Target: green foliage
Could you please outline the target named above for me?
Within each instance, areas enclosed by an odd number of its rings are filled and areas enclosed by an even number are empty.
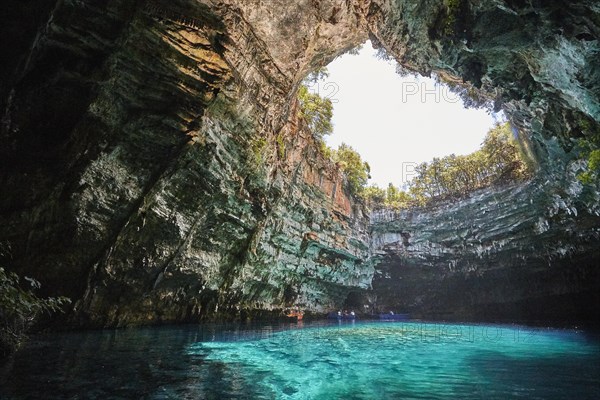
[[[370,167],[368,163],[363,161],[359,153],[355,151],[352,147],[342,143],[333,153],[332,158],[340,167],[345,173],[351,194],[360,194],[367,184],[368,179],[370,179]]]
[[[481,149],[468,155],[462,156],[452,155],[440,158],[435,158],[430,162],[419,165],[416,169],[417,175],[410,185],[410,189],[413,193],[426,199],[456,197],[461,197],[475,190],[492,185],[526,179],[530,175],[526,165],[522,160],[517,144],[513,138],[509,123],[492,128],[486,136]]]
[[[378,45],[374,44],[373,45],[376,50],[376,52],[375,57],[379,60],[386,61],[393,61],[395,60],[393,56],[387,52],[387,51],[381,44],[381,43],[376,44]]]
[[[305,80],[303,84],[299,87],[297,96],[299,101],[299,117],[304,120],[314,137],[318,140],[322,140],[324,136],[331,134],[333,130],[333,125],[331,121],[333,114],[333,105],[330,99],[321,97],[319,94],[310,92],[308,85],[328,76],[328,72],[325,68],[321,68],[310,74]]]
[[[42,299],[36,296],[32,290],[40,289],[40,283],[34,279],[25,277],[30,287],[29,289],[23,289],[19,284],[19,278],[15,273],[9,272],[0,267],[0,357],[4,357],[19,347],[26,338],[26,333],[42,313],[49,313],[60,311],[65,304],[70,303],[70,300],[64,297]]]
[[[595,149],[597,150],[592,151],[589,157],[588,162],[588,169],[591,171],[596,172],[600,171],[600,149]]]
[[[285,152],[286,148],[284,140],[282,134],[278,134],[276,138],[277,146],[278,153],[279,159],[283,160],[285,157]]]
[[[390,183],[387,188],[386,193],[385,206],[389,208],[393,208],[397,209],[402,208],[406,208],[414,204],[414,198],[404,191],[401,190]]]
[[[362,193],[362,196],[365,200],[368,207],[372,210],[387,208],[390,209],[403,209],[420,205],[417,201],[415,196],[408,192],[404,191],[390,183],[386,189],[381,188],[376,185],[365,187]]]
[[[372,209],[383,208],[404,208],[426,205],[432,201],[451,198],[461,198],[476,190],[489,186],[524,180],[530,176],[530,172],[512,135],[509,123],[503,125],[499,125],[489,131],[482,145],[481,149],[468,155],[461,156],[451,155],[420,164],[415,169],[415,176],[408,186],[408,191],[402,191],[391,184],[385,192],[385,196],[382,200],[383,190],[376,187],[367,188],[364,192],[368,204]],[[600,151],[597,159],[596,165],[600,166]]]
[[[582,113],[578,113],[575,117],[574,125],[576,126],[576,131],[580,131],[573,136],[584,136],[579,142],[579,146],[586,147],[589,152],[600,147],[600,123],[597,122],[592,118]]]
[[[381,188],[377,185],[372,185],[365,188],[362,193],[362,197],[367,201],[367,206],[371,209],[376,209],[383,208],[385,204],[387,198],[387,194],[385,190]]]
[[[252,162],[254,165],[252,166],[256,168],[260,168],[264,165],[265,159],[265,153],[268,145],[267,140],[263,137],[254,137],[251,142],[251,147],[253,158]]]
[[[590,185],[596,183],[600,175],[600,145],[600,124],[597,123],[592,119],[584,115],[580,115],[577,119],[576,124],[581,133],[584,137],[578,140],[577,145],[577,149],[581,158],[587,158],[587,170],[577,176],[582,183]]]
[[[331,121],[333,114],[333,105],[330,99],[322,98],[319,94],[310,92],[308,86],[324,78],[328,77],[328,72],[326,68],[320,68],[311,73],[304,81],[300,87],[297,95],[299,103],[299,116],[306,124],[312,133],[317,142],[324,157],[332,160],[338,164],[346,176],[350,192],[354,194],[359,194],[365,187],[369,178],[370,167],[367,162],[363,162],[359,154],[351,147],[345,144],[340,145],[337,150],[333,150],[327,146],[323,140],[324,136],[331,134],[333,130],[333,125]]]
[[[444,0],[444,4],[447,10],[447,15],[445,21],[444,20],[443,32],[445,36],[453,36],[456,32],[456,28],[458,21],[461,8],[461,0]]]
[[[324,141],[320,141],[319,144],[319,149],[325,159],[332,160],[333,158],[334,150],[329,147]]]
[[[579,175],[578,178],[582,183],[587,184],[592,184],[597,181],[600,174],[600,148],[595,150],[591,151],[588,157],[587,171]]]

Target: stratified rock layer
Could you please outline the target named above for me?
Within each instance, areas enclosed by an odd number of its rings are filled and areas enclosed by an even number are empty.
[[[584,321],[597,324],[600,319],[599,277],[598,270],[600,229],[598,184],[582,185],[577,176],[585,170],[580,146],[599,145],[598,122],[600,118],[598,61],[600,25],[600,8],[594,4],[582,2],[563,3],[504,1],[428,1],[418,2],[398,1],[373,32],[381,42],[407,69],[437,72],[448,83],[461,85],[451,76],[458,76],[472,84],[464,93],[483,93],[505,110],[513,126],[513,131],[538,172],[536,179],[516,187],[488,189],[466,200],[398,214],[383,213],[373,217],[373,249],[381,258],[373,283],[373,301],[382,309],[412,312],[415,316],[460,319],[497,320]]]
[[[558,6],[544,2],[436,0],[418,2],[377,0],[274,1],[204,0],[116,1],[3,2],[2,11],[3,60],[0,64],[2,122],[0,156],[0,236],[2,263],[22,274],[40,279],[46,294],[70,296],[74,301],[70,324],[105,326],[248,316],[296,305],[317,312],[340,306],[350,293],[373,287],[382,304],[430,313],[445,301],[447,313],[479,316],[482,303],[492,315],[517,316],[517,308],[496,312],[493,306],[559,296],[585,304],[598,284],[592,267],[598,259],[598,189],[592,185],[577,188],[576,174],[586,168],[575,142],[598,136],[600,78],[598,60],[599,6],[581,2]],[[408,68],[423,73],[435,72],[470,93],[493,99],[506,111],[524,148],[540,170],[540,178],[524,186],[480,193],[481,204],[471,200],[375,222],[371,244],[369,219],[360,203],[347,194],[342,173],[328,161],[296,115],[295,89],[305,74],[369,38]],[[463,291],[450,303],[438,290],[450,275],[458,288],[475,284],[496,290]],[[399,268],[411,268],[414,285],[401,286]],[[540,286],[529,293],[525,289],[530,276]],[[573,310],[555,308],[557,318]],[[383,260],[373,282],[374,263]],[[506,285],[493,286],[499,276],[506,279]]]
[[[373,283],[374,292],[378,295],[371,301],[381,310],[400,310],[411,313],[415,317],[462,320],[514,321],[566,323],[598,323],[600,274],[597,265],[599,255],[600,217],[586,209],[581,197],[563,192],[561,184],[537,179],[524,185],[483,190],[463,201],[438,205],[427,209],[399,212],[378,212],[372,216],[372,240],[374,251],[381,259]]]

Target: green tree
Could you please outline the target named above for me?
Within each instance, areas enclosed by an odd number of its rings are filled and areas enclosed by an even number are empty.
[[[415,202],[420,203],[429,199],[437,199],[463,196],[473,191],[490,185],[525,179],[529,176],[529,172],[516,142],[512,135],[511,126],[507,123],[491,129],[486,136],[480,150],[465,156],[457,156],[453,154],[442,158],[434,158],[431,162],[418,165],[415,170],[416,176],[410,184],[409,192]]]
[[[385,190],[376,185],[372,185],[365,188],[362,193],[362,196],[365,200],[368,207],[373,210],[384,208],[386,205],[386,201],[387,195]]]
[[[297,96],[299,104],[299,116],[306,124],[313,135],[317,140],[321,140],[327,135],[331,134],[333,130],[332,118],[333,114],[333,105],[330,99],[321,97],[318,93],[312,93],[309,88],[320,80],[329,76],[328,70],[323,67],[311,72],[304,80],[298,89]]]
[[[409,194],[401,190],[395,186],[391,183],[389,183],[387,188],[386,193],[385,205],[390,208],[397,209],[405,208],[409,207],[412,202],[412,200]]]
[[[359,55],[364,46],[361,44],[346,51],[344,54],[355,55]]]
[[[354,194],[361,194],[370,178],[370,167],[368,163],[363,161],[359,153],[355,151],[352,147],[344,143],[342,143],[337,150],[333,152],[333,159],[340,167],[346,175],[350,191]]]
[[[417,199],[413,194],[400,189],[389,182],[387,189],[383,189],[375,185],[366,187],[362,192],[362,197],[364,198],[367,205],[371,210],[375,210],[383,208],[398,209],[402,209],[420,205]]]
[[[8,272],[0,266],[0,359],[17,349],[26,339],[26,333],[33,325],[38,317],[43,313],[49,313],[60,311],[64,305],[71,301],[64,297],[42,299],[34,294],[33,290],[40,288],[40,283],[34,279],[25,277],[24,281],[28,282],[29,289],[23,289],[20,284],[20,280],[16,273]]]
[[[305,122],[315,138],[319,140],[322,140],[324,136],[331,134],[333,130],[333,125],[331,121],[333,114],[333,105],[330,99],[324,98],[315,93],[311,93],[306,85],[301,85],[298,90],[299,110],[299,117]]]
[[[506,123],[498,126],[489,131],[484,141],[481,151],[486,159],[485,166],[487,175],[490,180],[487,184],[525,178],[529,175],[529,171],[521,153],[517,143],[513,136],[510,124]]]
[[[531,175],[517,142],[513,137],[509,123],[494,127],[488,132],[480,149],[468,155],[451,155],[439,158],[435,158],[431,161],[419,164],[415,168],[415,176],[408,186],[408,191],[402,191],[390,183],[386,191],[373,187],[365,191],[365,195],[368,205],[373,209],[372,205],[379,206],[381,202],[380,196],[384,194],[383,204],[387,207],[396,209],[417,206],[423,206],[435,200],[463,197],[474,191],[489,186],[527,179]],[[585,182],[600,171],[600,151],[591,152],[587,173],[580,175],[580,179]]]

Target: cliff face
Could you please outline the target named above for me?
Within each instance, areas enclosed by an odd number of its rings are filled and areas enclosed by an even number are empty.
[[[350,290],[370,288],[374,271],[369,242],[369,220],[362,207],[346,194],[341,173],[320,155],[313,140],[296,117],[295,88],[305,74],[370,37],[406,67],[425,73],[436,71],[450,81],[471,84],[506,110],[521,140],[553,185],[538,183],[498,193],[506,206],[493,207],[492,194],[484,195],[481,206],[490,210],[477,232],[493,232],[498,223],[514,217],[528,221],[523,229],[506,222],[493,237],[481,237],[483,246],[501,247],[516,240],[515,249],[524,252],[536,241],[552,249],[558,241],[574,245],[569,255],[596,261],[598,197],[594,188],[581,188],[580,194],[562,195],[574,182],[571,171],[577,163],[571,138],[590,138],[598,134],[600,77],[598,65],[599,9],[583,2],[559,7],[541,2],[332,0],[320,1],[115,1],[3,2],[1,33],[4,40],[0,105],[3,110],[0,155],[0,239],[3,263],[20,273],[40,279],[47,294],[70,296],[75,302],[70,323],[101,326],[228,317],[297,305],[319,312],[341,304]],[[473,260],[457,266],[462,276],[482,262],[475,249],[460,243],[479,206],[467,202],[426,213],[417,219],[405,216],[374,224],[374,250],[389,255],[377,274],[420,259],[438,270],[432,277],[446,276],[446,260]],[[536,276],[557,277],[538,293],[548,293],[562,284],[569,286],[560,293],[584,293],[589,287],[570,283],[541,261],[559,256],[538,254]],[[555,191],[561,200],[586,203],[576,219],[555,221],[568,211],[551,212]],[[410,232],[417,249],[409,259],[389,247],[399,233]],[[447,228],[450,211],[463,216],[458,231]],[[376,279],[373,286],[386,292],[396,286]],[[535,194],[539,207],[516,206]],[[388,294],[386,304],[402,304],[396,294]],[[518,256],[512,267],[526,268]],[[449,241],[450,252],[437,245]],[[430,261],[439,252],[444,262]],[[573,234],[559,233],[570,225]],[[516,192],[519,203],[508,200]]]
[[[580,196],[565,193],[562,185],[550,180],[537,179],[524,185],[482,190],[464,201],[437,205],[428,209],[399,212],[378,212],[372,216],[373,250],[381,259],[372,286],[377,297],[372,300],[381,309],[403,310],[419,317],[464,320],[548,321],[559,322],[598,323],[600,274],[598,270],[600,219],[597,212],[590,213]]]
[[[597,184],[583,185],[576,176],[586,169],[580,150],[581,144],[598,143],[600,81],[597,73],[600,9],[595,5],[573,2],[566,4],[510,1],[492,2],[447,1],[399,2],[378,27],[377,37],[404,66],[417,70],[438,72],[446,81],[453,82],[446,74],[460,76],[476,88],[492,97],[506,112],[513,126],[514,133],[539,172],[533,181],[519,186],[486,190],[460,202],[396,214],[388,212],[373,216],[373,249],[382,259],[372,284],[379,307],[409,311],[418,316],[461,319],[585,321],[598,323],[600,277],[597,270],[600,220],[598,216],[599,192]]]
[[[276,19],[267,5],[184,2],[60,2],[41,18],[35,38],[13,61],[13,76],[2,85],[5,114],[3,121],[1,227],[5,262],[23,274],[39,278],[48,293],[67,295],[76,301],[72,323],[104,325],[235,317],[245,310],[266,310],[296,305],[319,311],[343,302],[349,288],[368,287],[374,270],[368,262],[368,218],[345,192],[342,174],[318,153],[313,140],[295,118],[294,87],[303,72],[297,67],[303,51],[306,61],[325,56],[322,47],[330,48],[330,56],[365,38],[364,31],[351,31],[345,39],[327,30],[318,6],[310,15],[282,1]],[[287,43],[291,21],[305,33]],[[11,4],[26,17],[27,5]]]

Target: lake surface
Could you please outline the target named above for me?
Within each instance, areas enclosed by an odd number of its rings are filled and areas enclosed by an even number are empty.
[[[301,324],[181,326],[42,335],[35,337],[11,362],[0,369],[0,399],[512,399],[600,399],[600,339],[583,331],[546,329],[496,325],[469,325],[411,322],[316,322]]]

